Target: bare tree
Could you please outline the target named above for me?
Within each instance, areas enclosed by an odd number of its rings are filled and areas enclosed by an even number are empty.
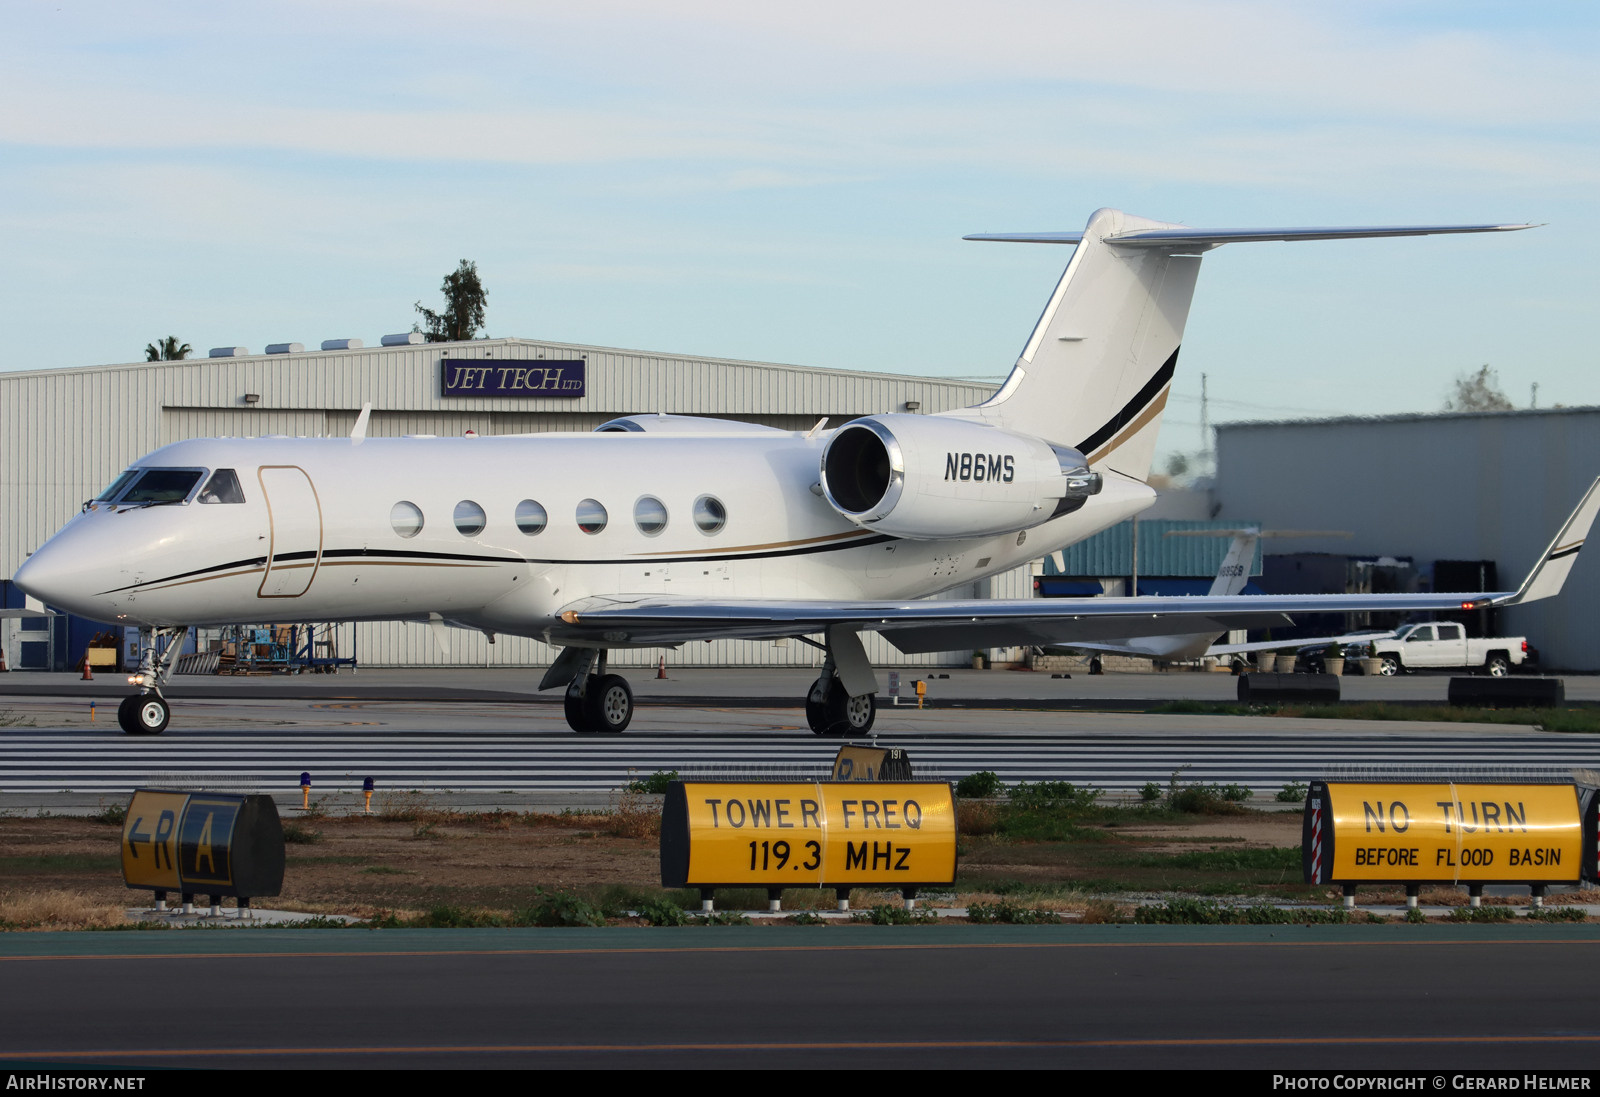
[[[1476,373],[1459,375],[1454,384],[1454,395],[1445,401],[1443,410],[1460,412],[1483,411],[1505,411],[1513,409],[1513,404],[1500,389],[1497,372],[1485,363]]]
[[[441,290],[445,298],[444,312],[435,312],[417,302],[415,307],[426,323],[426,327],[413,326],[413,330],[423,332],[429,342],[467,341],[474,338],[485,322],[487,292],[483,289],[474,263],[463,259],[457,269],[443,279]]]

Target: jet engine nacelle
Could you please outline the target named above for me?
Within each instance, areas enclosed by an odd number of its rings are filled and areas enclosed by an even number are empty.
[[[1100,474],[1089,471],[1085,457],[1076,450],[976,423],[930,416],[887,414],[853,420],[837,430],[821,454],[821,488],[834,509],[860,526],[903,538],[935,540],[1023,531],[1081,507],[1101,486]]]

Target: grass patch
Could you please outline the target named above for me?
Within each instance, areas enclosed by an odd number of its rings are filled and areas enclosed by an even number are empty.
[[[1265,904],[1256,904],[1243,907],[1223,905],[1210,900],[1185,898],[1171,900],[1158,905],[1141,906],[1134,911],[1133,920],[1136,924],[1240,925],[1293,924],[1346,924],[1351,920],[1348,912],[1341,908],[1327,909],[1288,909]]]
[[[0,896],[0,930],[65,930],[122,928],[127,925],[125,907],[94,899],[80,892],[54,890],[37,893]]]
[[[62,853],[0,857],[0,877],[17,876],[27,873],[58,873],[81,872],[115,874],[120,878],[121,868],[120,854]]]
[[[1261,704],[1248,705],[1186,700],[1167,702],[1152,706],[1147,711],[1154,714],[1193,714],[1391,721],[1419,721],[1535,725],[1551,731],[1589,734],[1600,733],[1600,706],[1591,705],[1536,708],[1507,708],[1463,707],[1429,704],[1400,704],[1380,702],[1352,702],[1319,705]]]

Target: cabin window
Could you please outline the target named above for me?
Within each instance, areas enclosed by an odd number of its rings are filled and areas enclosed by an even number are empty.
[[[668,511],[660,500],[651,496],[643,496],[636,503],[634,509],[634,517],[636,525],[640,532],[652,536],[658,534],[665,529],[668,522]]]
[[[211,477],[202,490],[198,498],[199,502],[205,504],[241,504],[245,502],[244,494],[235,470],[231,469],[218,469]]]
[[[140,477],[119,501],[124,504],[148,504],[184,502],[202,476],[205,470],[192,469],[144,469]]]
[[[411,538],[420,533],[424,525],[423,514],[418,506],[408,501],[399,501],[392,507],[390,516],[392,529],[402,538]]]
[[[608,520],[608,515],[605,507],[596,500],[589,498],[581,501],[576,507],[576,517],[579,528],[586,534],[597,534],[606,527]]]
[[[721,500],[709,495],[703,495],[695,501],[693,511],[694,524],[705,534],[713,534],[721,530],[726,522],[726,510]]]
[[[514,515],[516,527],[523,533],[529,536],[537,535],[545,529],[548,521],[546,509],[539,503],[530,499],[525,499],[517,504]]]
[[[471,500],[462,500],[456,504],[453,516],[455,527],[464,536],[474,536],[482,532],[486,524],[486,513],[480,505]]]
[[[105,490],[95,497],[95,501],[108,502],[114,500],[132,481],[142,470],[138,469],[130,469],[125,471]]]

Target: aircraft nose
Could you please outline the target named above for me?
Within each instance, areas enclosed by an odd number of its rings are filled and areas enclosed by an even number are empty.
[[[69,545],[51,542],[39,549],[24,562],[14,576],[14,582],[24,593],[47,604],[89,616],[95,602],[95,563]]]

